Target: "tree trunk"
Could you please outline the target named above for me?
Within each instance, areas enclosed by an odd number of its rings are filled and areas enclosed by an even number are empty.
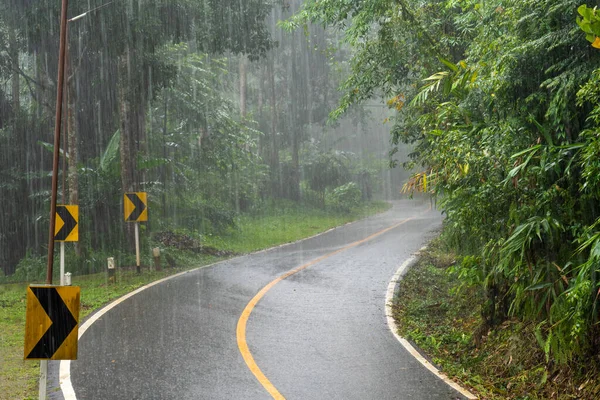
[[[12,78],[12,94],[13,112],[18,115],[20,108],[20,85],[18,69],[19,71],[19,53],[16,33],[14,29],[9,28],[9,56],[11,65],[12,73],[11,80]]]
[[[147,105],[145,91],[141,83],[138,87],[138,97],[134,98],[135,104],[134,111],[135,115],[131,117],[135,119],[135,134],[135,138],[132,142],[133,149],[132,158],[133,167],[134,187],[140,190],[144,190],[146,181],[147,169],[137,170],[135,165],[137,157],[141,156],[147,158],[149,152],[149,148],[146,131],[146,125]]]
[[[279,144],[277,138],[277,128],[278,124],[276,92],[274,68],[274,57],[271,50],[267,66],[267,72],[270,85],[271,119],[271,143],[270,166],[270,179],[272,186],[271,193],[273,197],[280,197],[280,179],[279,156]]]
[[[300,111],[300,105],[298,100],[295,96],[294,88],[298,88],[299,76],[296,57],[297,57],[296,34],[291,37],[290,73],[291,81],[288,85],[288,100],[290,103],[290,108],[291,126],[287,129],[290,129],[292,137],[292,167],[289,185],[290,198],[295,201],[300,201],[299,154],[301,126],[305,122],[301,120]]]
[[[8,127],[11,119],[11,125],[8,131],[12,132],[11,145],[16,151],[6,153],[7,159],[6,165],[13,167],[22,174],[18,181],[18,187],[13,189],[0,188],[0,195],[8,195],[19,201],[8,201],[4,206],[4,210],[0,212],[0,228],[2,232],[0,236],[0,259],[5,276],[13,274],[20,259],[26,254],[27,240],[28,214],[28,196],[23,194],[28,193],[27,186],[27,181],[24,177],[27,172],[25,159],[26,146],[25,135],[26,129],[20,118],[20,84],[18,70],[19,53],[16,32],[12,27],[8,27],[9,34],[8,53],[11,72],[11,111],[6,113],[7,121],[0,121],[1,126]]]
[[[132,144],[132,130],[131,83],[131,77],[129,73],[130,51],[127,49],[124,54],[119,57],[119,64],[118,79],[119,87],[118,91],[120,115],[120,156],[122,193],[135,191],[134,182],[134,159],[135,161],[134,147]],[[124,227],[125,238],[129,251],[135,249],[134,230],[134,226],[130,223],[126,223]]]
[[[247,57],[243,54],[239,56],[239,79],[240,101],[240,113],[242,121],[245,120],[247,113],[247,65]],[[234,190],[234,197],[236,213],[239,214],[240,210],[239,183],[239,170],[236,165],[235,161],[232,160],[232,174]]]
[[[258,113],[259,129],[262,133],[266,131],[266,125],[264,115],[264,100],[266,89],[265,85],[266,73],[266,69],[259,65],[257,73],[259,80],[258,101]],[[257,155],[263,159],[263,161],[267,159],[265,150],[267,139],[266,135],[260,135],[258,142]]]
[[[35,115],[37,119],[42,119],[44,97],[43,99],[44,91],[42,85],[39,85],[35,85],[35,94],[37,101],[33,102],[33,106],[35,107]],[[38,82],[44,84],[46,83],[45,79],[44,81],[43,68],[40,55],[36,50],[34,53],[34,63],[36,71],[36,78]]]
[[[129,50],[124,55],[120,56],[119,65],[119,93],[120,115],[120,150],[121,174],[122,192],[134,191],[133,167],[134,168],[132,160],[134,158],[133,152],[132,139],[131,114],[130,94],[128,89],[130,85],[128,70],[128,66]]]
[[[67,58],[66,62],[67,70],[66,74],[67,78],[67,128],[68,135],[67,139],[68,149],[68,182],[69,194],[68,203],[72,205],[79,205],[78,186],[78,171],[77,167],[78,161],[78,130],[76,125],[75,112],[76,96],[75,83],[75,79],[72,75],[72,67],[71,58],[67,47]],[[78,258],[81,254],[81,246],[79,241],[74,243],[75,251]]]
[[[304,45],[303,46],[302,53],[304,53],[304,64],[305,70],[304,72],[307,85],[305,88],[306,90],[306,102],[307,114],[308,120],[306,121],[309,126],[314,122],[313,113],[313,100],[312,96],[313,88],[312,74],[313,62],[313,54],[308,41],[303,41]],[[312,40],[310,26],[306,29],[310,39]]]
[[[299,158],[300,136],[300,128],[293,128],[292,149],[292,166],[290,188],[290,196],[292,200],[296,201],[300,201],[300,171]]]
[[[246,119],[247,110],[246,112],[247,94],[247,75],[246,60],[246,56],[242,54],[239,59],[239,70],[240,88],[239,86],[240,92],[240,112],[242,120]]]
[[[160,170],[161,178],[163,186],[161,197],[162,213],[163,218],[167,218],[167,206],[166,195],[168,187],[167,182],[167,170],[165,165],[161,163]],[[163,132],[163,159],[166,160],[167,158],[167,145],[166,145],[168,137],[167,138],[168,118],[168,90],[165,90],[164,105],[164,109]]]

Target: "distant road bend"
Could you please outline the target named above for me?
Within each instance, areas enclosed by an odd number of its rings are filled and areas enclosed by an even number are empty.
[[[87,327],[79,342],[79,360],[62,364],[62,386],[64,397],[68,399],[260,399],[276,398],[299,399],[402,399],[445,400],[466,398],[422,366],[396,339],[389,330],[385,314],[386,287],[399,265],[423,245],[431,231],[439,227],[442,219],[439,212],[430,210],[429,202],[400,200],[388,212],[335,229],[303,241],[226,261],[165,280],[121,301],[106,312],[100,311],[95,322]]]

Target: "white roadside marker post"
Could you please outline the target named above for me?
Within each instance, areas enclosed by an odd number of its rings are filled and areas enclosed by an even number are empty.
[[[114,284],[116,283],[115,264],[114,257],[109,257],[107,260],[107,276],[108,284]]]
[[[61,240],[60,245],[60,286],[65,286],[65,242]]]
[[[152,250],[154,261],[154,270],[157,271],[161,271],[160,256],[160,248],[156,247]]]
[[[139,273],[141,272],[140,264],[140,254],[139,233],[139,223],[135,221],[135,237],[136,257],[136,272]]]
[[[40,369],[39,390],[39,399],[41,400],[45,400],[46,398],[46,388],[47,378],[48,364],[48,360],[40,360]]]

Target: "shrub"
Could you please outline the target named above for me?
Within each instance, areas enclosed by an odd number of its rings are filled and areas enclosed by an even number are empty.
[[[356,182],[350,182],[334,189],[328,195],[327,203],[335,210],[348,213],[354,208],[360,205],[362,197],[362,193]]]
[[[28,251],[24,258],[19,261],[14,274],[11,278],[12,281],[17,282],[26,282],[43,280],[46,274],[47,266],[45,260],[47,259],[33,255]]]

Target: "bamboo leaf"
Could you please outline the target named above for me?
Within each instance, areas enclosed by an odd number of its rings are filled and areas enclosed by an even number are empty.
[[[459,71],[459,67],[455,64],[441,57],[439,57],[439,61],[443,63],[445,65],[450,69],[455,72]]]

